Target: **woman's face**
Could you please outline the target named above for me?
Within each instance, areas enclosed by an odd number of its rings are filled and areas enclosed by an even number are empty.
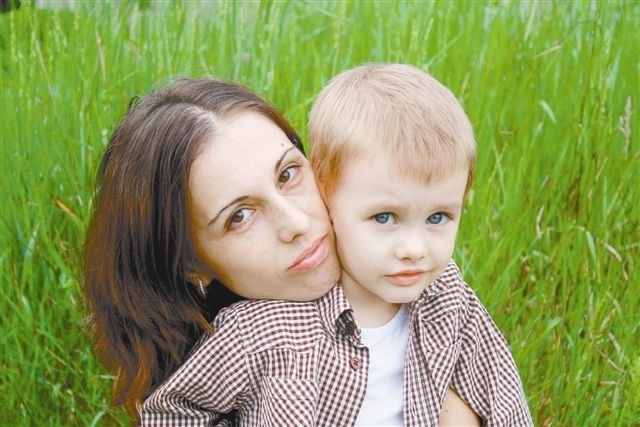
[[[263,299],[312,300],[324,295],[338,280],[340,271],[335,249],[334,237],[325,206],[319,194],[313,173],[306,158],[293,145],[280,128],[267,118],[255,112],[244,112],[222,122],[219,129],[202,147],[200,152],[192,164],[189,177],[190,197],[190,233],[198,261],[192,267],[203,280],[218,279],[234,292],[246,298]]]

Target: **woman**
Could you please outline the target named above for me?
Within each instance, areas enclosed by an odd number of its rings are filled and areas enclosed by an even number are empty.
[[[129,111],[113,135],[104,154],[98,175],[99,189],[94,203],[95,209],[86,240],[84,266],[85,291],[91,306],[91,322],[96,346],[106,364],[117,373],[114,389],[114,404],[126,406],[129,412],[181,364],[197,337],[212,328],[209,324],[218,309],[235,298],[212,279],[220,279],[230,290],[249,298],[277,298],[308,301],[324,295],[336,282],[340,273],[330,223],[297,133],[273,106],[238,84],[213,80],[184,80],[146,97]],[[233,151],[217,152],[217,146],[232,147]],[[234,143],[213,144],[209,141],[230,141]]]
[[[95,211],[87,233],[84,269],[85,288],[92,310],[91,323],[97,348],[106,363],[117,373],[114,389],[114,404],[124,406],[137,418],[136,407],[181,365],[198,337],[213,330],[209,323],[221,307],[238,298],[235,294],[254,299],[314,300],[326,294],[338,280],[339,268],[331,225],[298,136],[274,107],[238,84],[213,80],[184,80],[148,96],[130,110],[112,136],[99,169]],[[462,419],[456,414],[469,409],[454,393],[447,394],[442,414],[453,413],[453,421]]]

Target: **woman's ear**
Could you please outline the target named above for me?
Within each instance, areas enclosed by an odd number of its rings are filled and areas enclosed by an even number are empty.
[[[197,286],[199,286],[200,281],[206,288],[217,276],[211,271],[209,267],[200,262],[196,260],[186,262],[186,279],[191,283]]]
[[[189,268],[186,273],[186,277],[188,282],[196,287],[198,292],[203,298],[207,298],[207,288],[214,279],[210,276],[206,276],[195,269]]]

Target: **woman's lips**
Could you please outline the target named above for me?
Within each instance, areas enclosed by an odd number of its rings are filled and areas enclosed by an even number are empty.
[[[420,270],[412,270],[408,271],[404,271],[394,274],[385,276],[394,284],[400,286],[410,286],[415,284],[420,281],[424,274],[424,271]]]
[[[320,264],[327,256],[329,252],[328,242],[325,235],[317,240],[299,256],[287,270],[288,272],[297,273],[306,272],[312,270]]]

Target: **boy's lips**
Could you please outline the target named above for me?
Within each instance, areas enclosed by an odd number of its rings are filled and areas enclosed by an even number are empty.
[[[287,269],[288,272],[296,273],[305,272],[312,270],[322,262],[327,256],[329,252],[328,241],[327,241],[326,235],[318,239],[310,246],[301,253],[298,257]]]
[[[389,275],[385,276],[394,284],[400,286],[410,286],[416,284],[423,276],[425,272],[424,270],[415,270],[406,270],[402,271]]]

